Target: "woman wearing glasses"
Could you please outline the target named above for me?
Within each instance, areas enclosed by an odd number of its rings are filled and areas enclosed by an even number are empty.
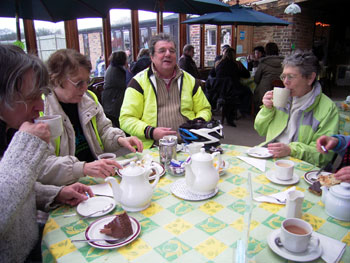
[[[115,167],[121,167],[116,161],[107,159],[96,160],[98,155],[107,152],[116,152],[120,147],[124,147],[135,153],[134,145],[140,153],[143,149],[142,142],[135,137],[126,137],[123,131],[117,128],[113,128],[111,122],[105,115],[102,107],[93,93],[87,90],[91,68],[91,64],[87,57],[72,49],[61,49],[52,54],[47,62],[50,76],[50,83],[53,89],[52,93],[45,97],[44,115],[51,115],[57,114],[62,116],[63,128],[63,133],[57,140],[51,140],[51,145],[54,147],[56,155],[50,156],[46,162],[42,176],[38,179],[43,183],[59,185],[69,184],[86,175],[104,178],[114,174]]]
[[[266,141],[261,145],[266,145],[275,158],[288,156],[288,155],[308,162],[318,166],[322,166],[329,162],[332,158],[332,154],[323,155],[316,150],[316,139],[322,135],[330,135],[337,134],[338,130],[338,112],[335,104],[325,95],[322,92],[321,86],[317,79],[320,68],[318,60],[311,51],[302,51],[298,50],[285,58],[282,64],[283,68],[283,72],[281,78],[286,88],[290,90],[290,97],[286,108],[277,108],[273,106],[273,91],[266,92],[262,100],[263,105],[256,118],[254,126],[260,136],[266,136]]]

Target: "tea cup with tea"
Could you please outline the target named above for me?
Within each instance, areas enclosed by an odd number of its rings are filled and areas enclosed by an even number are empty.
[[[115,160],[116,156],[114,153],[105,153],[98,155],[97,159],[98,158],[99,160],[104,159],[110,159]]]
[[[294,162],[287,160],[279,160],[274,163],[275,171],[275,176],[277,179],[285,181],[290,180],[293,178],[294,166]]]
[[[316,237],[312,236],[313,229],[311,225],[307,222],[301,219],[297,218],[288,218],[283,221],[281,226],[281,230],[280,239],[283,246],[285,248],[289,251],[295,253],[301,253],[306,251],[310,247],[312,247],[312,250],[316,248],[320,245],[320,240]]]

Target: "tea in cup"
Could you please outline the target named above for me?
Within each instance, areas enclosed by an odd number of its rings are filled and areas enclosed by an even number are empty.
[[[320,242],[317,237],[312,237],[313,230],[311,225],[307,222],[301,219],[297,218],[290,218],[286,219],[282,222],[281,229],[280,239],[283,246],[285,248],[291,252],[298,253],[305,252],[312,243],[313,241],[313,247],[317,248]]]
[[[187,145],[187,148],[190,155],[192,155],[196,153],[199,153],[201,148],[205,146],[203,145],[205,144],[197,142],[193,142],[193,143]]]
[[[285,181],[290,180],[293,178],[294,164],[294,162],[287,160],[279,160],[274,163],[275,171],[275,176],[277,179]]]
[[[276,87],[274,87],[273,94],[273,103],[274,107],[276,107],[285,108],[288,102],[288,101],[290,94],[290,90],[286,88]]]
[[[34,123],[47,123],[50,129],[51,137],[49,138],[54,139],[60,136],[62,133],[63,132],[62,119],[61,115],[49,115],[45,116],[42,116],[34,120]]]
[[[115,160],[116,156],[114,153],[105,153],[98,155],[97,159],[98,158],[99,160],[104,159],[110,159]]]

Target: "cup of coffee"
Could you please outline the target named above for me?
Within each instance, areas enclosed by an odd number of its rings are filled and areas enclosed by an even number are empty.
[[[320,242],[317,237],[312,237],[313,230],[311,225],[307,222],[301,219],[297,218],[288,218],[283,221],[281,226],[281,230],[280,239],[282,243],[283,247],[290,251],[295,253],[299,253],[303,252],[307,250],[309,246],[313,244],[313,247],[317,248]]]
[[[287,160],[279,160],[274,163],[275,171],[275,176],[277,179],[285,181],[290,180],[293,178],[294,164],[294,162]]]
[[[115,160],[116,156],[114,153],[104,153],[99,155],[98,154],[98,158],[99,160],[106,159],[110,159]]]
[[[196,153],[200,152],[200,149],[205,146],[203,145],[205,144],[197,142],[193,142],[193,143],[187,145],[188,150],[190,155],[192,155]]]
[[[34,120],[34,123],[45,123],[49,125],[51,136],[51,137],[49,138],[54,139],[60,136],[62,133],[63,132],[62,119],[61,115],[48,115],[46,116],[42,116]]]
[[[273,103],[274,107],[276,107],[285,108],[288,102],[288,101],[290,94],[290,90],[286,88],[276,87],[274,87],[273,94]]]

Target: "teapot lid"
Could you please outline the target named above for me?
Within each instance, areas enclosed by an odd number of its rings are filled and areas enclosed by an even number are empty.
[[[124,175],[127,176],[138,175],[144,173],[144,168],[138,165],[137,166],[135,162],[131,162],[127,167],[119,170],[123,177]]]
[[[209,161],[213,160],[213,157],[210,155],[212,154],[206,153],[204,148],[202,148],[201,147],[200,152],[196,153],[191,156],[191,159],[196,161],[200,161],[204,162],[205,161]]]
[[[331,187],[330,190],[332,193],[334,195],[338,197],[346,199],[350,199],[350,183],[342,182],[342,183]]]

